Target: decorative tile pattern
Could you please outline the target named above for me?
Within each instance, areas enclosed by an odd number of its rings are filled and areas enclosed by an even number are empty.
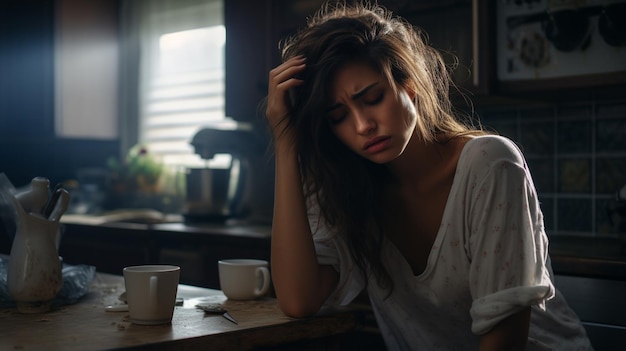
[[[591,192],[591,161],[588,159],[563,159],[558,161],[559,177],[559,182],[558,186],[559,192],[566,193],[587,193]]]
[[[623,226],[617,226],[610,208],[615,205],[614,195],[617,190],[626,184],[626,101],[584,101],[560,105],[530,108],[521,106],[505,108],[499,107],[483,112],[484,124],[517,142],[523,151],[532,174],[541,204],[546,229],[550,235],[616,236]]]

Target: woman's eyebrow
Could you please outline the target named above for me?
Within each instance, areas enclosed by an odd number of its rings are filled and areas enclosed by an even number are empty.
[[[351,96],[351,100],[356,100],[364,95],[372,88],[379,84],[379,82],[375,82],[365,87]],[[340,107],[341,106],[340,102],[330,106],[327,110],[327,112],[333,111],[334,110]]]

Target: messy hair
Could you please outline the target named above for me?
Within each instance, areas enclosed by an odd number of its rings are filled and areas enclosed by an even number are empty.
[[[335,137],[328,122],[326,110],[331,100],[331,86],[336,72],[347,64],[365,63],[384,76],[396,94],[401,88],[415,92],[414,102],[417,113],[416,135],[426,142],[437,142],[437,135],[452,137],[477,132],[455,117],[449,95],[451,81],[448,69],[441,55],[428,44],[426,33],[381,6],[364,2],[353,4],[342,2],[328,2],[308,21],[307,26],[281,43],[283,61],[299,55],[306,57],[307,68],[298,76],[304,83],[290,91],[292,110],[287,122],[295,132],[305,196],[318,202],[322,219],[336,230],[337,235],[344,235],[356,263],[367,278],[372,275],[381,287],[392,288],[392,282],[380,260],[383,236],[380,187],[388,175],[385,166],[373,163],[357,155]]]

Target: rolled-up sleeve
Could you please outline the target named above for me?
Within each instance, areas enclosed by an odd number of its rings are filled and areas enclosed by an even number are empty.
[[[470,194],[472,204],[467,218],[470,225],[469,237],[470,273],[470,288],[473,300],[470,312],[472,319],[472,331],[479,335],[487,332],[502,320],[528,306],[536,306],[545,310],[545,301],[554,296],[554,290],[547,265],[547,239],[536,193],[529,173],[521,156],[514,152],[491,163]]]

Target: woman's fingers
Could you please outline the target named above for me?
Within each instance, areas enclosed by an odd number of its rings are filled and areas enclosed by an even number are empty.
[[[274,76],[272,77],[283,79],[288,78],[293,73],[294,69],[296,70],[300,67],[304,66],[306,58],[302,56],[296,56],[289,59],[277,67],[270,71],[270,77]]]
[[[282,64],[271,70],[269,74],[268,101],[266,115],[269,121],[274,125],[287,115],[291,107],[287,98],[289,89],[293,88],[304,83],[295,76],[304,70],[306,66],[304,57],[300,56],[296,56],[286,61]]]
[[[277,88],[284,88],[285,85],[289,85],[296,84],[301,81],[294,76],[303,70],[306,66],[304,57],[297,57],[289,60],[274,69],[270,73],[271,84],[272,84]]]

